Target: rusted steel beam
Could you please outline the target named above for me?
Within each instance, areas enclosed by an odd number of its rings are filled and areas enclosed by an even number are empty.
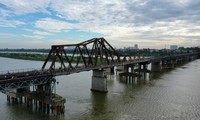
[[[120,62],[119,55],[113,47],[103,38],[94,38],[90,40],[89,40],[76,44],[72,44],[56,45],[52,45],[51,49],[47,58],[44,63],[42,67],[42,71],[43,70],[46,68],[49,69],[54,70],[57,68],[56,64],[57,66],[56,62],[59,62],[59,68],[62,69],[72,69],[79,66],[83,66],[86,67],[92,65],[92,66],[96,66],[99,64],[108,64],[113,63],[116,61],[113,59],[117,58],[117,61],[115,62]],[[68,54],[68,50],[64,48],[70,47],[68,46],[73,47],[71,46],[75,47],[72,49],[73,52],[71,56]],[[52,64],[47,68],[47,63],[49,62]],[[89,50],[89,47],[93,47],[91,48]],[[72,63],[72,62],[76,64],[75,65],[73,64]]]
[[[42,67],[42,69],[44,69],[46,65],[49,60],[53,50],[51,49],[48,55],[48,56],[45,61]]]

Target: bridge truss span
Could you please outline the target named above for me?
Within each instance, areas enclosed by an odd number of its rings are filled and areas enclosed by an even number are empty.
[[[4,81],[1,80],[0,85],[0,91],[5,92],[13,89],[24,88],[29,87],[35,85],[35,86],[37,85],[41,85],[45,84],[50,83],[53,81],[55,81],[51,75],[43,75],[39,76],[34,76],[26,77],[15,79],[8,79]]]
[[[54,45],[51,46],[51,49],[42,67],[42,69],[34,69],[19,71],[11,71],[0,74],[0,91],[5,91],[10,89],[19,88],[23,88],[28,86],[44,84],[48,83],[55,76],[63,75],[67,75],[84,71],[89,71],[95,69],[109,68],[112,67],[117,66],[134,63],[139,61],[141,62],[145,60],[143,56],[138,56],[140,55],[133,56],[121,55],[103,38],[95,38],[76,44]]]
[[[97,66],[102,64],[106,64],[108,65],[116,62],[120,62],[120,56],[116,50],[103,38],[95,38],[76,44],[56,45],[52,45],[52,46],[47,58],[44,63],[42,67],[42,70],[47,69],[54,70],[60,68],[58,69],[66,70],[78,68],[80,68],[80,66],[85,67]]]

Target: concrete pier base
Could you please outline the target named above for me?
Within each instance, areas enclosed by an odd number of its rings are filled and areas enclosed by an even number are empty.
[[[52,84],[48,83],[47,84],[43,84],[33,87],[33,92],[32,89],[28,88],[24,88],[16,89],[8,91],[5,92],[6,96],[7,94],[7,99],[8,103],[17,104],[21,104],[23,103],[27,105],[27,107],[31,109],[31,110],[35,110],[41,113],[48,114],[53,113],[51,114],[58,115],[64,114],[65,107],[64,104],[66,102],[65,98],[62,97],[57,94],[53,93],[51,88],[53,83]],[[51,110],[52,112],[49,111]]]
[[[29,92],[27,91],[22,92],[21,90],[19,93],[19,91],[15,93],[13,91],[11,92],[7,92],[7,99],[8,103],[17,104],[22,104],[23,102],[23,97],[24,99],[24,104],[26,104],[28,108],[33,109],[34,109],[39,112],[45,114],[50,114],[50,110],[52,111],[51,113],[55,115],[65,114],[64,113],[65,108],[64,103],[67,101],[63,97],[56,94],[51,93],[53,94],[51,96],[47,96],[43,93],[31,92],[30,90]],[[22,97],[16,97],[20,95],[19,94],[24,96]],[[11,95],[15,97],[8,96]]]
[[[163,69],[162,68],[161,62],[154,62],[156,63],[152,63],[151,66],[151,71],[154,72],[159,72]]]
[[[114,67],[109,68],[105,69],[105,75],[114,75],[115,73]]]
[[[123,73],[121,73],[119,74],[120,80],[121,82],[130,83],[135,83],[136,79],[137,79],[142,76],[136,73],[126,72]]]
[[[115,73],[114,67],[111,67],[110,70],[110,75],[114,75]]]
[[[116,69],[116,74],[118,74],[122,72],[124,72],[124,66],[117,66]]]
[[[104,70],[93,70],[92,83],[91,91],[102,92],[106,92],[104,93],[108,92],[107,87],[107,82],[104,72]]]
[[[167,68],[170,69],[174,69],[175,67],[175,65],[172,60],[171,62],[167,64]]]

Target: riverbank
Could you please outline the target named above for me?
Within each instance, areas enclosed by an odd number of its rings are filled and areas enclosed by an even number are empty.
[[[44,53],[35,53],[29,52],[31,53],[26,52],[28,53],[18,52],[0,52],[0,57],[11,58],[15,59],[28,60],[41,61],[45,61],[48,56],[48,54]],[[76,62],[78,58],[74,56],[72,62]],[[80,61],[78,62],[83,63],[83,60],[81,59],[78,60]],[[60,61],[58,60],[57,60],[58,62]],[[71,58],[70,56],[69,58]]]
[[[29,60],[43,61],[47,58],[47,54],[43,54],[35,53],[34,54],[30,53],[12,53],[7,52],[3,53],[0,53],[0,57],[12,58],[16,59]]]

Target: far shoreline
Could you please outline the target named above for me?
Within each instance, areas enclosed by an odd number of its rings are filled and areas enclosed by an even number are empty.
[[[18,53],[6,52],[4,53],[0,53],[0,57],[9,58],[15,59],[26,60],[41,61],[45,61],[47,57],[47,54],[45,54],[33,53],[35,54],[31,53],[26,52],[28,53]]]

